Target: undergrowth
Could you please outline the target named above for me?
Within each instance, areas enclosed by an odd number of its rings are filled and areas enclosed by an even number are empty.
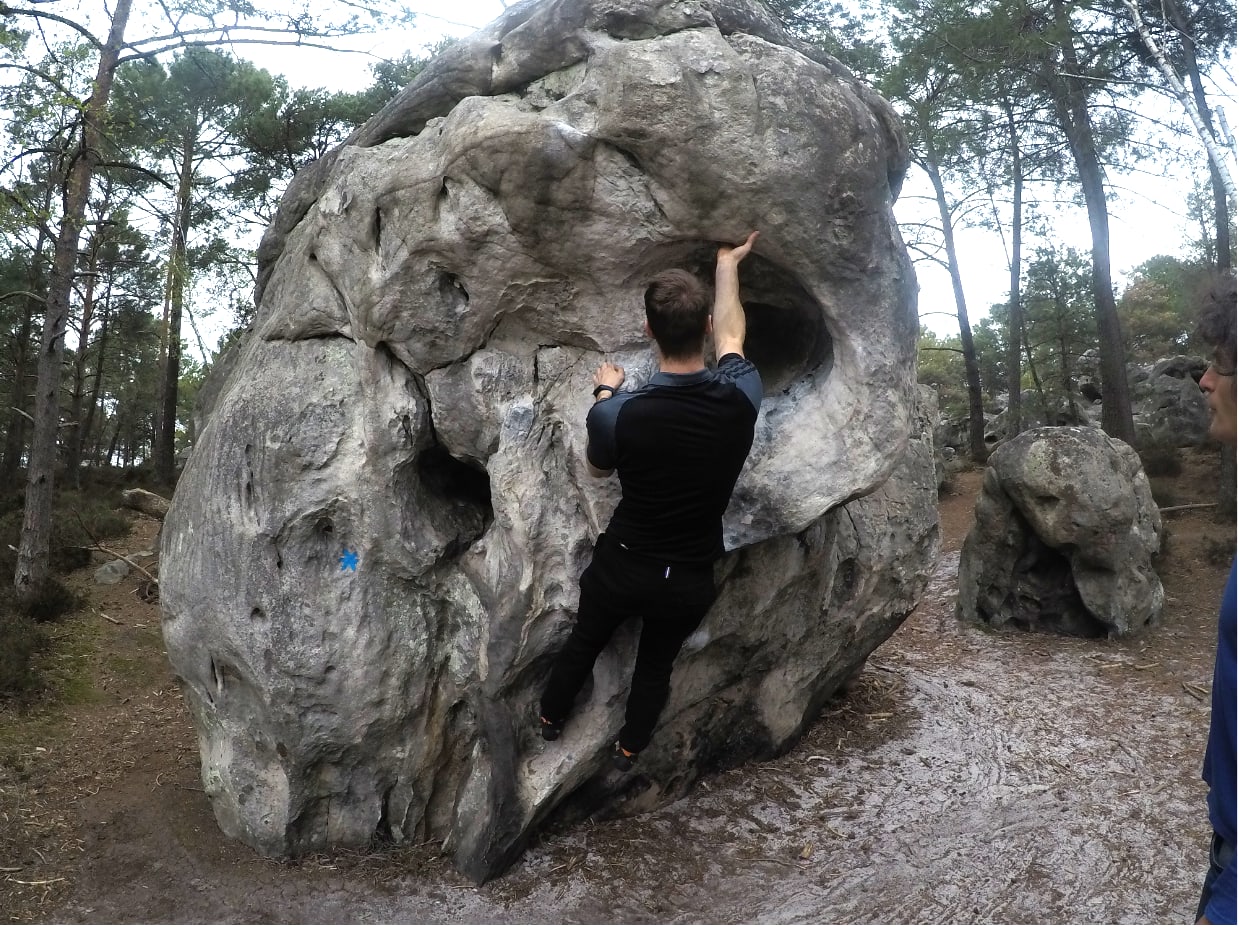
[[[72,697],[73,660],[67,657],[61,644],[73,635],[65,629],[52,629],[51,624],[81,608],[84,600],[53,575],[32,602],[18,606],[12,585],[23,518],[22,494],[11,492],[0,497],[0,702],[28,703],[42,696]],[[119,487],[90,483],[79,489],[60,489],[53,510],[50,557],[53,573],[63,573],[89,565],[93,546],[127,534],[134,515],[122,507]]]

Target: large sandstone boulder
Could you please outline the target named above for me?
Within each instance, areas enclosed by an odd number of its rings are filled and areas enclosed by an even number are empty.
[[[915,280],[890,210],[909,155],[892,109],[837,63],[798,45],[749,0],[548,0],[511,7],[499,21],[444,53],[349,143],[297,177],[263,243],[255,330],[240,346],[179,486],[165,525],[161,572],[165,643],[199,730],[204,785],[222,829],[267,854],[290,854],[373,839],[441,840],[464,872],[481,880],[508,865],[538,823],[559,809],[638,810],[681,795],[705,770],[788,749],[830,695],[915,606],[937,552],[930,420],[914,403]],[[709,267],[718,241],[739,241],[753,227],[763,234],[740,274],[752,355],[767,385],[755,446],[728,513],[720,599],[681,657],[661,726],[633,774],[612,773],[604,760],[620,721],[635,648],[631,628],[603,655],[560,742],[544,744],[535,727],[535,701],[575,609],[578,577],[617,499],[616,482],[589,479],[583,454],[591,372],[604,357],[619,361],[639,385],[654,366],[641,332],[640,294],[649,275],[668,266]]]
[[[1154,364],[1128,370],[1132,387],[1133,416],[1138,447],[1178,447],[1197,446],[1206,442],[1210,420],[1207,403],[1198,384],[1209,362],[1203,358],[1179,355],[1161,360]]]
[[[976,521],[961,551],[957,613],[962,620],[1083,636],[1124,635],[1160,618],[1165,594],[1150,561],[1160,546],[1161,519],[1137,455],[1128,445],[1091,426],[1034,428],[1003,444],[989,459],[976,509]]]

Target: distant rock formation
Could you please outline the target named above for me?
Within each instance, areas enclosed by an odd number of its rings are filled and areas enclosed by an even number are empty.
[[[929,421],[915,406],[915,280],[891,211],[909,156],[892,108],[833,60],[798,44],[749,0],[549,0],[512,6],[497,23],[450,48],[354,137],[295,179],[263,243],[255,327],[231,357],[165,523],[160,576],[166,645],[198,728],[204,785],[223,831],[271,855],[388,839],[441,842],[473,879],[500,873],[549,814],[602,805],[633,812],[682,795],[703,772],[788,749],[827,699],[915,607],[937,553],[937,521]],[[639,300],[648,277],[669,266],[709,269],[718,242],[738,242],[754,227],[763,234],[741,273],[750,353],[767,387],[754,450],[726,518],[720,599],[679,660],[662,726],[633,774],[615,774],[604,761],[620,720],[636,637],[623,633],[604,654],[560,742],[538,739],[534,703],[576,607],[577,579],[617,499],[617,485],[587,476],[583,449],[592,371],[604,357],[623,363],[638,386],[652,371]]]
[[[1177,355],[1146,365],[1128,364],[1127,373],[1131,394],[1137,448],[1199,446],[1206,441],[1209,422],[1208,407],[1199,388],[1199,381],[1208,363],[1205,358]],[[1060,391],[1048,397],[1050,407],[1047,414],[1044,399],[1034,390],[1028,389],[1021,392],[1021,419],[1024,427],[1088,425],[1100,426],[1100,389],[1096,382],[1085,378],[1079,385],[1079,392],[1065,396]],[[997,395],[985,410],[985,445],[991,451],[1013,436],[1006,393]],[[938,449],[952,448],[962,453],[967,451],[967,419],[962,417],[943,420],[935,428],[935,444]]]
[[[1151,365],[1129,368],[1128,374],[1132,389],[1133,415],[1138,446],[1180,447],[1197,446],[1206,442],[1210,420],[1207,404],[1198,383],[1209,363],[1203,358],[1180,355],[1161,360]]]
[[[1165,596],[1151,562],[1160,545],[1161,518],[1137,456],[1130,446],[1092,427],[1044,427],[1027,431],[1001,446],[989,459],[976,509],[976,521],[962,548],[959,571],[958,617],[968,621],[1084,636],[1124,635],[1160,618]]]

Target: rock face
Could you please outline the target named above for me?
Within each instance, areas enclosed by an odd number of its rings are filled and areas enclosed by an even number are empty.
[[[989,459],[976,509],[976,522],[965,542],[960,557],[958,615],[964,620],[1085,636],[1123,635],[1159,619],[1164,602],[1163,588],[1150,563],[1160,544],[1161,519],[1136,453],[1126,444],[1088,426],[1033,429],[1002,445]]]
[[[1152,365],[1128,370],[1132,388],[1133,415],[1138,446],[1184,447],[1202,445],[1207,439],[1209,423],[1208,407],[1198,384],[1208,364],[1206,359],[1181,355],[1161,360]]]
[[[890,210],[908,155],[892,109],[830,58],[815,59],[748,0],[550,0],[511,7],[499,21],[444,53],[348,143],[296,178],[261,248],[260,304],[182,478],[164,527],[161,579],[165,642],[199,730],[204,784],[222,829],[269,855],[372,840],[442,840],[462,871],[479,880],[503,870],[546,816],[602,805],[633,812],[681,795],[703,771],[789,748],[828,697],[901,622],[921,594],[938,548],[932,444],[914,384],[915,280]],[[639,303],[646,279],[661,268],[710,266],[718,241],[738,242],[753,227],[764,233],[740,272],[752,356],[767,386],[755,446],[728,513],[720,598],[678,662],[670,702],[651,746],[631,775],[614,774],[604,760],[620,721],[635,649],[632,628],[604,653],[560,742],[538,739],[534,708],[552,656],[569,632],[579,575],[617,500],[617,483],[589,479],[583,456],[592,371],[604,357],[623,364],[636,385],[653,372]]]

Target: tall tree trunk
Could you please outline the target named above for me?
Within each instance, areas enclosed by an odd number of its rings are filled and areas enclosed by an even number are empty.
[[[10,486],[14,483],[25,443],[26,417],[25,413],[31,335],[33,327],[35,299],[27,297],[23,299],[24,310],[15,347],[14,376],[10,398],[10,413],[8,422],[3,460],[0,464],[0,485]]]
[[[73,277],[79,238],[93,174],[99,162],[108,102],[132,0],[117,0],[107,40],[101,52],[93,92],[83,114],[81,146],[67,177],[63,211],[52,263],[39,358],[33,436],[30,451],[24,514],[14,580],[16,599],[27,607],[41,595],[50,576],[50,539],[59,418],[59,398],[65,331],[69,316]]]
[[[1099,343],[1102,403],[1102,427],[1110,435],[1131,444],[1135,442],[1135,434],[1122,333],[1111,276],[1108,213],[1104,183],[1096,141],[1089,118],[1087,97],[1080,76],[1081,71],[1072,36],[1072,28],[1062,0],[1053,0],[1053,8],[1062,39],[1063,65],[1046,73],[1058,120],[1070,147],[1080,179],[1089,219],[1092,247],[1092,284]]]
[[[122,428],[122,420],[118,410],[114,429],[105,460],[107,465],[111,466],[116,454]]]
[[[1182,44],[1184,62],[1191,86],[1190,96],[1175,68],[1168,59],[1166,47],[1157,43],[1147,26],[1134,0],[1124,0],[1136,29],[1145,45],[1154,58],[1175,95],[1180,101],[1208,152],[1210,179],[1213,188],[1218,270],[1225,272],[1231,268],[1229,218],[1226,195],[1235,196],[1234,182],[1226,162],[1226,157],[1214,131],[1211,111],[1207,103],[1200,76],[1192,25],[1180,4],[1174,0],[1161,0],[1162,17],[1168,16]]]
[[[1049,405],[1042,382],[1037,369],[1027,332],[1026,320],[1021,317],[1021,341],[1031,377],[1041,406],[1043,421],[1050,421],[1051,417]]]
[[[70,392],[69,431],[65,454],[67,475],[73,487],[81,487],[80,463],[84,436],[82,418],[86,387],[86,367],[90,346],[91,327],[94,323],[94,316],[99,248],[99,237],[96,233],[90,243],[83,290],[78,347],[72,363],[72,380]]]
[[[1056,326],[1055,334],[1058,345],[1059,373],[1060,385],[1064,398],[1068,398],[1073,391],[1072,380],[1072,369],[1070,349],[1071,345],[1069,323],[1069,312],[1064,295],[1060,287],[1059,279],[1055,278],[1050,282],[1054,303],[1054,315]]]
[[[1010,271],[1009,312],[1006,352],[1007,369],[1008,413],[1009,423],[1013,436],[1023,431],[1021,357],[1020,349],[1023,329],[1022,307],[1020,297],[1022,229],[1022,199],[1023,183],[1020,145],[1013,109],[1009,101],[1003,101],[1007,117],[1012,161],[1013,195],[1012,224],[1012,246]]]
[[[98,405],[105,362],[107,342],[110,318],[111,300],[109,283],[108,293],[100,319],[100,329],[97,344],[97,357],[90,396],[80,434],[80,440],[78,446],[78,455],[80,460],[86,446],[90,442]],[[90,464],[94,465],[93,455]]]
[[[1185,52],[1185,62],[1194,102],[1206,131],[1216,140],[1212,114],[1204,90],[1195,49],[1195,42],[1190,27],[1177,0],[1166,0],[1173,21],[1183,39]],[[1230,214],[1227,192],[1223,177],[1211,157],[1209,163],[1210,180],[1213,194],[1216,243],[1216,265],[1221,273],[1226,273],[1233,269]]]
[[[23,314],[17,341],[13,385],[11,394],[10,415],[3,460],[0,464],[0,485],[10,486],[15,483],[17,471],[25,445],[26,417],[23,413],[27,406],[27,382],[29,377],[30,346],[35,310],[40,301],[35,297],[43,288],[43,254],[48,238],[45,227],[41,224],[27,277],[27,294],[23,299]],[[50,208],[51,188],[49,183],[44,198],[44,209]]]
[[[934,188],[943,228],[944,241],[957,312],[966,377],[969,408],[969,438],[970,456],[977,462],[983,462],[987,456],[984,440],[984,411],[979,368],[963,290],[953,233],[953,225],[935,152],[930,144],[924,166]]]
[[[171,278],[167,335],[167,347],[161,387],[161,412],[156,433],[155,462],[157,476],[165,486],[172,487],[176,483],[175,460],[175,443],[181,350],[180,334],[186,278],[188,271],[187,240],[189,231],[193,172],[194,133],[186,133],[178,190],[178,209],[176,226],[174,230],[171,263]]]

